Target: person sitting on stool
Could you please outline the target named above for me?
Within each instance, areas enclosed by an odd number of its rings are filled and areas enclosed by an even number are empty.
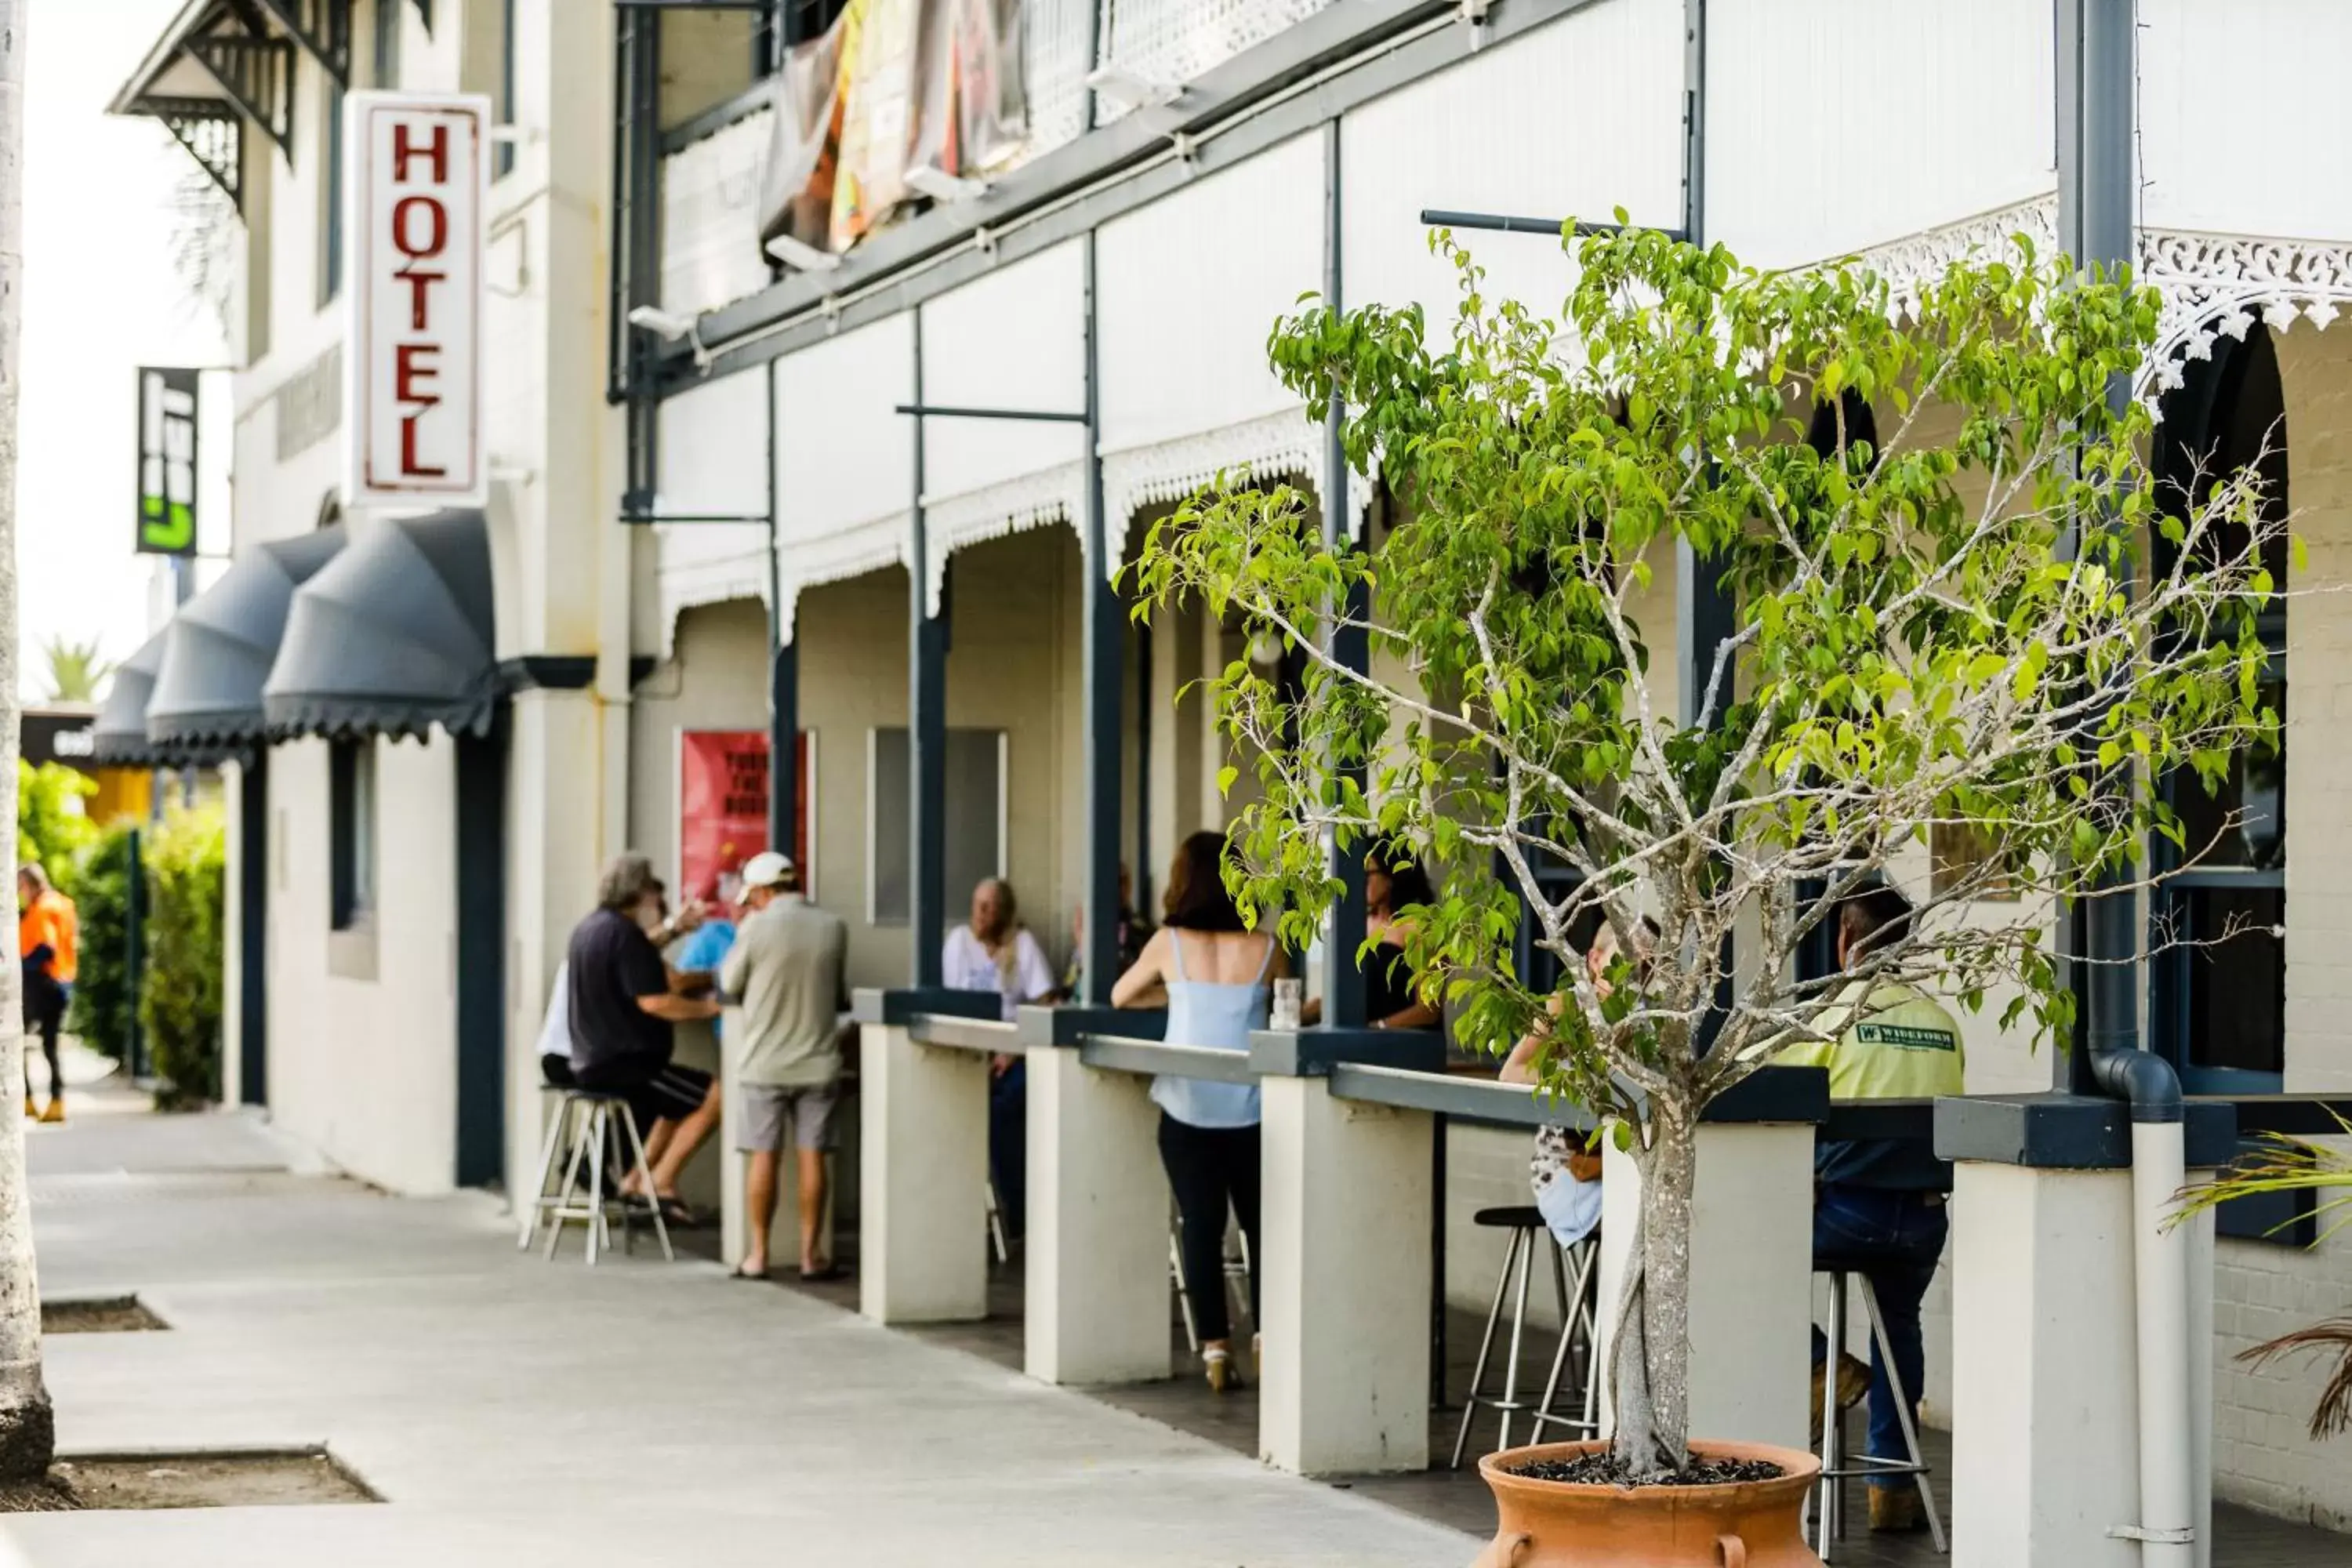
[[[1948,1239],[1951,1167],[1920,1140],[1822,1140],[1817,1144],[1813,1249],[1818,1261],[1867,1260],[1864,1275],[1875,1293],[1902,1384],[1916,1405],[1925,1372],[1920,1308]],[[1850,981],[1819,1026],[1825,1038],[1790,1046],[1775,1058],[1780,1065],[1826,1067],[1832,1100],[1927,1099],[1964,1093],[1964,1061],[1959,1026],[1946,1008],[1907,983]],[[1853,969],[1879,943],[1906,935],[1914,914],[1907,900],[1892,887],[1877,886],[1843,900],[1837,911],[1835,936],[1839,967]],[[1874,1346],[1869,1380],[1868,1455],[1896,1458],[1906,1452],[1901,1414]],[[1869,1516],[1874,1531],[1919,1529],[1918,1499],[1913,1478],[1898,1474],[1869,1479]],[[1817,1435],[1824,1416],[1826,1341],[1818,1327],[1812,1334],[1814,1423]],[[1847,1408],[1862,1395],[1863,1369],[1853,1362],[1837,1369],[1838,1409]]]

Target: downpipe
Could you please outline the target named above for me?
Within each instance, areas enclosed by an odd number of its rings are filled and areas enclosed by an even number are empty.
[[[2210,1560],[2210,1546],[2200,1539],[2196,1465],[2200,1420],[2190,1367],[2190,1267],[2195,1232],[2191,1226],[2167,1224],[2187,1182],[2184,1106],[2178,1077],[2168,1063],[2143,1050],[2126,1049],[2094,1053],[2089,1065],[2101,1089],[2129,1103],[2131,1122],[2133,1237],[2135,1276],[2139,1521],[2109,1528],[2109,1536],[2138,1542],[2144,1568],[2199,1568]]]

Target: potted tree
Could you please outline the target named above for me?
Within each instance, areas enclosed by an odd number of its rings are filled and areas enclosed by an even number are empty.
[[[1442,343],[1419,309],[1303,307],[1272,331],[1272,364],[1318,410],[1339,399],[1346,456],[1391,499],[1366,544],[1325,539],[1314,498],[1293,487],[1220,483],[1158,525],[1136,570],[1143,613],[1184,595],[1307,654],[1305,680],[1281,685],[1244,661],[1211,682],[1220,721],[1259,787],[1236,823],[1238,894],[1303,945],[1341,889],[1332,868],[1370,838],[1411,840],[1441,873],[1437,902],[1412,913],[1409,962],[1455,1008],[1459,1039],[1499,1054],[1549,1016],[1542,1085],[1597,1113],[1641,1176],[1641,1230],[1614,1312],[1613,1434],[1603,1443],[1503,1453],[1487,1463],[1507,1521],[1495,1554],[1574,1563],[1811,1562],[1796,1526],[1811,1458],[1695,1441],[1687,1430],[1688,1253],[1697,1126],[1704,1108],[1792,1043],[1828,1039],[1852,1017],[1846,987],[1916,984],[2063,1042],[2074,1018],[2052,943],[2058,900],[2144,886],[2150,834],[2182,837],[2164,785],[2183,771],[2212,788],[2244,749],[2274,742],[2254,616],[2273,593],[2259,478],[2249,470],[2163,496],[2142,458],[2152,416],[2107,392],[2139,366],[2157,326],[2154,293],[2014,250],[1919,282],[1900,310],[1888,281],[1847,265],[1795,274],[1745,270],[1727,253],[1632,228],[1570,241],[1562,319],[1484,295],[1482,272],[1446,233],[1433,237],[1460,271],[1459,323]],[[1844,897],[1885,877],[1912,891],[1918,918],[1833,977],[1801,979],[1797,955]],[[1676,559],[1733,596],[1733,626],[1672,697],[1655,656],[1675,623],[1664,576]],[[1656,961],[1591,979],[1577,955],[1601,924],[1631,952],[1652,921]],[[1522,928],[1560,978],[1539,986],[1512,959]],[[1579,1513],[1577,1554],[1562,1558],[1547,1499]]]

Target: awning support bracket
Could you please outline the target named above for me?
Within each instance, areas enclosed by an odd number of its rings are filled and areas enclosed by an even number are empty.
[[[226,111],[217,101],[207,99],[152,99],[142,101],[142,109],[160,121],[238,210],[242,212],[241,172],[243,120],[235,111]]]
[[[342,87],[349,88],[351,17],[350,0],[252,0]]]
[[[290,163],[292,160],[293,47],[288,40],[234,34],[211,34],[189,38],[184,46],[187,55],[205,70],[247,119],[271,139]]]

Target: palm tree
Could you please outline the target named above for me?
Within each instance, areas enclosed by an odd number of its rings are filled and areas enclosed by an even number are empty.
[[[22,172],[26,30],[30,0],[0,0],[0,790],[7,793],[0,813],[0,911],[12,924],[16,914],[16,838],[14,802],[18,749],[17,618],[15,540],[22,268]],[[26,1176],[26,1152],[21,1120],[0,1116],[0,1484],[35,1481],[45,1476],[54,1454],[54,1416],[42,1372],[39,1300]],[[21,1033],[0,1029],[0,1085],[22,1080]],[[21,977],[15,964],[0,964],[0,1019],[16,1020],[20,1005]]]
[[[2314,1247],[2352,1222],[2352,1152],[2273,1132],[2258,1139],[2253,1152],[2242,1157],[2210,1184],[2191,1191],[2181,1213],[2184,1218],[2241,1197],[2312,1193],[2317,1200],[2312,1216],[2321,1223]],[[2352,1431],[2352,1305],[2346,1312],[2241,1352],[2236,1360],[2258,1368],[2286,1356],[2314,1353],[2333,1359],[2333,1367],[2310,1418],[2309,1432],[2315,1441]],[[2352,1123],[2338,1118],[2347,1136],[2352,1138]]]
[[[94,637],[86,643],[76,642],[58,634],[43,642],[43,654],[48,667],[49,697],[52,701],[69,703],[94,703],[98,699],[100,688],[113,669],[113,663],[101,657],[100,640]]]

